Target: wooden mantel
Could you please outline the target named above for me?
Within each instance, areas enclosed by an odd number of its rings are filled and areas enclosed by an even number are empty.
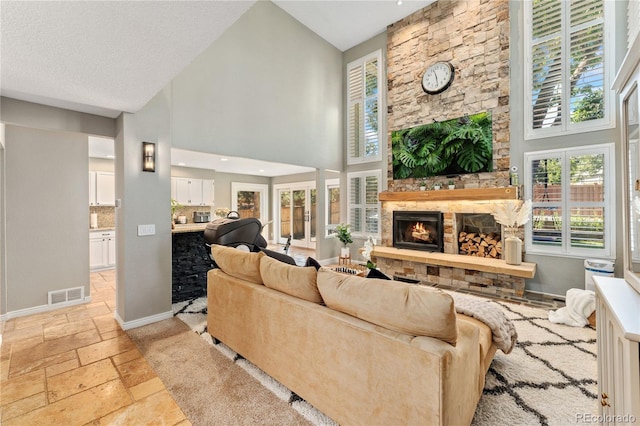
[[[445,189],[438,190],[420,191],[391,192],[387,191],[379,193],[379,201],[446,201],[469,200],[479,201],[480,200],[503,200],[518,199],[518,191],[517,187],[502,187],[498,188],[483,188],[455,189],[451,190]]]
[[[377,257],[409,261],[440,266],[451,267],[507,275],[524,278],[534,278],[536,270],[536,263],[531,263],[523,262],[519,265],[513,265],[507,264],[504,260],[433,252],[422,251],[376,246],[370,255]]]

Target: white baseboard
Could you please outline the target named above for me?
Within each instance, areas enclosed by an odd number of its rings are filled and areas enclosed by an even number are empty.
[[[57,303],[54,305],[44,305],[7,312],[6,314],[0,315],[0,321],[6,321],[14,318],[47,312],[81,304],[86,304],[91,302],[91,296],[87,296],[80,300],[67,302]]]
[[[169,311],[162,313],[150,316],[127,322],[123,321],[116,311],[114,313],[114,317],[120,326],[123,330],[127,330],[135,328],[153,323],[167,319],[173,318],[173,311]]]

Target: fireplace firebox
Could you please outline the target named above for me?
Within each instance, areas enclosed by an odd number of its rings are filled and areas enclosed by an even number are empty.
[[[435,252],[443,252],[443,216],[442,212],[436,211],[393,211],[393,246],[397,248],[411,249]]]

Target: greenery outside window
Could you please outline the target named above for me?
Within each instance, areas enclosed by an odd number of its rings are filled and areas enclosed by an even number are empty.
[[[369,236],[380,237],[380,205],[378,197],[381,189],[381,170],[357,172],[347,174],[348,186],[348,198],[349,202],[348,215],[348,222],[351,226],[351,231],[354,237],[365,237]]]
[[[325,203],[327,211],[326,212],[325,236],[330,236],[336,233],[336,228],[340,223],[340,190],[339,179],[327,179],[325,191],[326,197]]]
[[[382,68],[382,54],[380,50],[347,64],[347,126],[348,164],[354,164],[381,160],[381,152],[380,141],[382,140],[380,128],[382,109],[380,92],[382,80],[381,72]]]
[[[590,256],[610,258],[614,255],[615,217],[613,160],[614,156],[614,143],[586,147],[530,153],[525,154],[526,198],[532,199],[532,219],[526,227],[526,250],[530,253],[585,257]]]
[[[531,139],[610,128],[614,125],[612,110],[613,101],[610,83],[613,71],[612,64],[613,57],[609,33],[613,16],[613,2],[602,0],[530,0],[525,2],[525,83],[525,111],[526,121],[525,139]]]

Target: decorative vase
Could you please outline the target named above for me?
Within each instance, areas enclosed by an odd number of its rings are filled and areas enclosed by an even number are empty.
[[[503,257],[506,263],[512,265],[520,265],[522,262],[522,240],[517,236],[518,231],[518,227],[505,227],[503,231],[504,236],[503,247]]]
[[[345,246],[341,248],[341,252],[340,257],[345,258],[351,257],[350,256],[350,248]]]

